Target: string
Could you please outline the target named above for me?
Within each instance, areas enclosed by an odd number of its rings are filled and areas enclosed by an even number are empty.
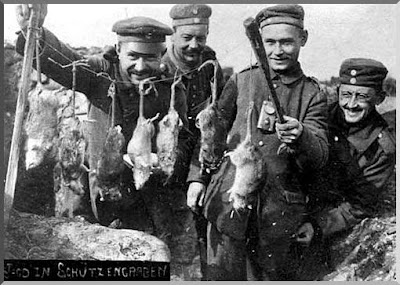
[[[103,77],[103,78],[115,83],[130,84],[131,82],[124,81],[114,80],[109,77],[107,73],[103,72],[98,73],[92,70],[89,66],[85,67],[86,66],[80,66],[80,68],[99,77]],[[53,46],[44,39],[42,37],[41,41],[60,55],[70,63],[72,64],[73,60],[72,60],[55,47]],[[173,77],[168,77],[166,78],[153,80],[150,82],[155,83],[169,81],[173,80],[175,78]],[[197,71],[198,71],[198,68],[195,68],[181,74],[182,75],[188,75]],[[59,65],[60,66],[65,67],[67,66],[63,66],[59,63],[58,63],[51,58],[47,58],[50,60],[54,63]],[[236,48],[232,49],[233,51],[237,50],[237,47],[239,47],[239,43]],[[25,35],[22,31],[22,34],[25,38]]]

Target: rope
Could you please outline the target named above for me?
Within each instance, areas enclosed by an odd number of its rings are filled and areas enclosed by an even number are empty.
[[[88,66],[80,66],[80,68],[97,76],[98,77],[103,77],[103,78],[115,83],[129,84],[132,82],[120,81],[111,79],[109,75],[107,73],[103,72],[98,73],[94,71],[87,65]],[[43,39],[40,40],[60,55],[70,63],[71,64],[64,65],[64,66],[50,58],[48,58],[49,60],[58,65],[64,68],[72,65],[73,61],[64,54],[59,50]],[[174,77],[168,77],[168,78],[153,80],[150,82],[154,83],[168,81],[174,80]],[[181,74],[182,75],[188,75],[194,72],[198,71],[198,68],[195,68]],[[236,51],[241,44],[238,44],[234,49],[231,50]],[[82,59],[77,61],[82,62],[86,60],[84,59]],[[25,37],[25,34],[21,31],[23,36]]]

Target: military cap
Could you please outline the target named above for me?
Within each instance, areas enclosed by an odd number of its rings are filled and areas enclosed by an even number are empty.
[[[380,62],[372,59],[362,58],[350,58],[345,60],[344,60],[340,68],[339,74],[341,83],[344,84],[362,86],[369,87],[373,88],[377,90],[382,90],[383,82],[388,72],[385,66]]]
[[[203,4],[175,4],[171,9],[169,15],[173,19],[172,24],[173,27],[185,25],[209,24],[209,18],[212,14],[212,10],[210,6]]]
[[[146,17],[131,17],[133,18],[124,19],[116,22],[112,27],[112,31],[116,33],[119,42],[134,42],[139,49],[138,52],[149,53],[156,53],[165,50],[165,44],[166,36],[170,35],[174,32],[170,27],[154,19]]]
[[[304,28],[304,10],[302,6],[295,4],[282,4],[273,6],[264,9],[259,12],[256,17],[256,20],[260,28],[263,28],[265,26],[275,24],[282,24],[282,23],[296,26],[302,29]]]

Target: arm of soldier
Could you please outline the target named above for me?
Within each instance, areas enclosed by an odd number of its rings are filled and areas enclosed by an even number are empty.
[[[329,148],[328,150],[327,127],[327,119],[328,115],[327,98],[324,92],[321,91],[311,100],[304,118],[301,123],[303,127],[303,130],[296,144],[297,146],[297,154],[296,161],[301,169],[319,169],[327,163]]]
[[[356,183],[364,184],[366,183],[371,184],[378,189],[382,189],[386,185],[389,180],[389,178],[393,175],[396,161],[396,152],[395,140],[391,141],[385,141],[387,134],[383,133],[383,137],[378,139],[379,141],[379,149],[375,154],[375,158],[373,159],[373,163],[363,169],[363,173],[364,181],[356,181]],[[358,188],[362,187],[364,185],[358,185]]]
[[[358,179],[354,179],[353,184],[349,187],[349,191],[346,191],[347,201],[342,203],[338,207],[324,209],[320,212],[315,214],[315,220],[317,224],[321,229],[323,237],[327,237],[335,233],[349,229],[364,219],[364,218],[373,216],[376,209],[376,204],[379,198],[379,195],[393,173],[395,160],[394,152],[388,155],[381,150],[376,153],[375,162],[370,165],[363,170],[362,177]]]
[[[74,61],[82,59],[82,57],[71,49],[65,44],[58,40],[58,39],[52,32],[41,26],[40,49],[40,59],[41,71],[49,77],[64,86],[70,89],[72,88],[72,68],[63,68],[48,59],[50,58],[61,65],[66,65]],[[98,78],[94,75],[78,67],[77,76],[77,82],[76,90],[85,94],[88,96],[90,87]],[[16,42],[16,51],[22,55],[24,54],[25,38],[24,33],[20,32]],[[22,31],[23,30],[24,22],[19,20]],[[17,9],[17,14],[22,13],[21,8]],[[34,60],[33,67],[36,68],[36,60]],[[19,17],[25,17],[27,16],[16,16]],[[23,13],[26,15],[28,12]],[[42,21],[43,24],[44,19]]]
[[[326,238],[336,233],[347,230],[351,228],[360,222],[368,216],[364,211],[352,205],[348,202],[344,202],[336,207],[328,208],[324,209],[320,212],[316,213],[314,217],[315,224],[313,225],[314,229],[319,226],[322,236],[322,238]]]
[[[394,172],[395,162],[395,153],[386,153],[380,148],[376,153],[372,163],[366,167],[362,169],[361,177],[355,177],[353,180],[353,184],[350,189],[352,191],[346,191],[346,195],[349,201],[351,201],[352,205],[367,215],[372,216],[376,214],[376,209],[382,198],[382,191],[384,191],[387,184]]]

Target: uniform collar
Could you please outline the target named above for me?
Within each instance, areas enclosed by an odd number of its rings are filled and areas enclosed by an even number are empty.
[[[345,136],[348,141],[358,152],[360,154],[366,151],[369,147],[377,138],[381,132],[387,125],[386,121],[383,119],[375,109],[359,124],[347,124],[345,120],[343,112],[337,103],[333,110],[332,115],[330,119],[331,128],[336,129],[336,131],[341,133]]]
[[[291,69],[288,72],[284,73],[278,73],[273,70],[270,67],[270,71],[271,77],[273,80],[280,80],[283,84],[287,85],[291,84],[299,79],[304,75],[299,62],[297,62],[297,64]]]

